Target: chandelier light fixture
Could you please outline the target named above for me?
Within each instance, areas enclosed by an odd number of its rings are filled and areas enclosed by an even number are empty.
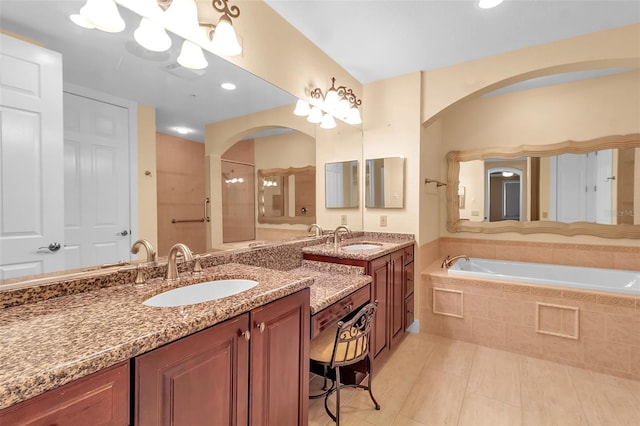
[[[353,90],[344,86],[335,87],[335,78],[331,77],[331,86],[325,93],[319,88],[314,88],[310,93],[308,102],[299,98],[293,113],[298,116],[306,116],[308,121],[312,123],[320,123],[320,128],[330,129],[336,127],[335,117],[349,124],[357,125],[362,123],[359,107],[362,103],[353,92]]]
[[[243,52],[231,21],[240,16],[240,10],[236,5],[229,5],[229,0],[212,0],[211,4],[214,10],[222,14],[217,24],[202,23],[199,19],[196,0],[109,0],[87,0],[80,13],[69,16],[72,21],[83,28],[96,29],[108,32],[120,32],[124,30],[125,23],[118,11],[117,3],[124,6],[141,15],[141,21],[134,33],[134,39],[145,49],[156,52],[163,52],[171,47],[172,42],[167,29],[185,38],[177,62],[184,67],[199,70],[207,67],[208,63],[201,46],[205,46],[214,53],[224,56],[236,56]],[[202,31],[206,27],[206,36]]]

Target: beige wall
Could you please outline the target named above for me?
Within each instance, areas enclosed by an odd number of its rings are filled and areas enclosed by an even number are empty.
[[[206,249],[206,226],[204,222],[192,221],[202,219],[205,194],[204,145],[198,142],[161,133],[157,133],[157,166],[158,252],[162,255],[167,255],[172,245],[179,242],[185,244],[195,253],[203,253]],[[173,218],[180,221],[188,220],[191,222],[172,223]]]
[[[138,237],[148,240],[156,249],[158,247],[157,220],[157,186],[155,109],[146,105],[138,104],[138,138],[137,142],[138,160]],[[140,250],[139,259],[146,259],[146,253]]]

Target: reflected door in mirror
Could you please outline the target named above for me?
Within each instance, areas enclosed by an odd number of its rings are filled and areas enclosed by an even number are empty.
[[[400,157],[391,157],[389,158],[369,159],[365,160],[366,167],[365,176],[365,206],[369,208],[404,208],[404,158]]]
[[[339,162],[325,164],[325,204],[327,209],[336,208],[357,208],[359,196],[358,187],[358,160]]]

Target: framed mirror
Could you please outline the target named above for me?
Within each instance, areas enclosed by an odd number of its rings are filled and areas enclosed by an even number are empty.
[[[640,215],[636,215],[636,206],[640,204],[640,134],[610,136],[582,142],[570,141],[549,145],[469,151],[452,151],[448,153],[447,227],[450,232],[481,232],[486,233],[517,232],[525,234],[536,233],[550,233],[564,235],[589,235],[612,238],[640,238]]]
[[[311,224],[316,222],[315,190],[315,166],[309,166],[301,168],[258,170],[257,175],[258,209],[258,223],[283,224]]]
[[[359,204],[359,181],[358,160],[328,163],[325,164],[325,205],[327,209],[344,208],[358,208]]]
[[[404,208],[404,157],[389,157],[387,158],[369,159],[365,160],[366,167],[365,174],[365,206],[368,208]]]

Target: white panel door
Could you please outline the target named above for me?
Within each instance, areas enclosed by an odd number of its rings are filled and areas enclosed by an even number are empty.
[[[586,221],[586,200],[587,194],[586,171],[586,165],[587,157],[583,154],[564,154],[557,156],[556,196],[557,216],[557,221],[568,223],[582,221]]]
[[[64,92],[64,175],[65,201],[64,216],[66,268],[71,269],[121,261],[130,259],[130,246],[129,147],[129,136],[128,109],[85,97]]]
[[[58,247],[64,247],[63,218],[63,172],[62,168],[63,144],[62,111],[62,68],[61,57],[58,53],[0,34],[0,250],[0,280],[65,269],[64,251]]]
[[[613,150],[602,150],[595,153],[596,158],[595,185],[595,219],[596,223],[605,224],[613,224],[613,213],[614,209],[613,204]]]

